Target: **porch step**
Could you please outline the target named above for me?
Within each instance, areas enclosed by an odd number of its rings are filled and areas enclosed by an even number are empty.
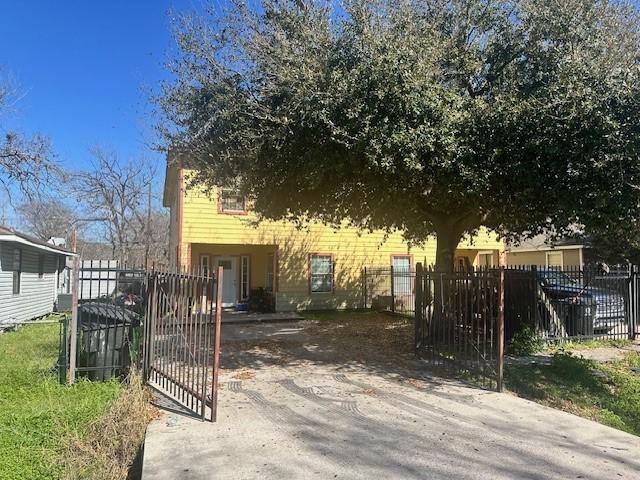
[[[268,313],[228,311],[223,310],[222,315],[222,324],[229,324],[252,323],[259,323],[302,320],[304,318],[296,312],[282,312]]]

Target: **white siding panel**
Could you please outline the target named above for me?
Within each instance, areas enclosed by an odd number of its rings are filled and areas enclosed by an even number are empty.
[[[56,272],[58,264],[58,255],[41,251],[35,248],[8,242],[0,242],[0,323],[23,321],[51,313],[54,306],[56,287]],[[13,286],[13,248],[22,248],[22,268],[20,293],[16,295],[12,294]],[[38,270],[39,255],[44,254],[45,258],[44,273],[41,279]]]

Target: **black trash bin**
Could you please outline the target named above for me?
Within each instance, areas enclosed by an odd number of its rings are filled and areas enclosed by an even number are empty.
[[[563,302],[563,309],[566,332],[568,336],[573,337],[585,336],[589,337],[594,335],[594,320],[593,315],[595,311],[595,304],[591,298],[584,298],[577,302],[571,301]]]
[[[129,342],[132,330],[140,324],[140,318],[138,314],[127,309],[122,306],[108,303],[92,302],[78,305],[79,337],[78,350],[78,374],[93,380],[106,381],[114,377],[120,377],[125,373],[130,364]]]

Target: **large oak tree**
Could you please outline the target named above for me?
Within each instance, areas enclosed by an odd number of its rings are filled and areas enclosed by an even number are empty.
[[[504,235],[536,234],[551,226],[561,234],[565,226],[583,225],[586,233],[638,219],[640,172],[640,88],[638,15],[633,6],[607,0],[348,0],[339,4],[306,1],[266,0],[254,9],[239,1],[224,15],[214,8],[206,15],[182,15],[174,26],[180,51],[171,66],[175,78],[166,84],[158,100],[168,122],[164,128],[171,146],[187,153],[197,181],[206,186],[234,185],[250,197],[260,218],[301,220],[318,219],[331,224],[348,222],[366,229],[399,229],[414,243],[437,235],[437,265],[451,269],[454,250],[463,235],[472,234],[483,224]]]

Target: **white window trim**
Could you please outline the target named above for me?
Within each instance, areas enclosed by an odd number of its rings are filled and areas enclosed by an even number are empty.
[[[206,268],[207,275],[211,275],[212,271],[211,270],[211,256],[207,254],[202,254],[200,255],[200,259],[199,266],[202,273]]]
[[[220,213],[229,214],[247,214],[247,199],[243,195],[243,209],[224,209],[223,195],[225,192],[234,192],[237,190],[230,188],[224,187],[220,187],[218,193],[218,209]],[[242,196],[236,193],[235,196]]]
[[[312,295],[333,295],[335,292],[335,260],[333,254],[323,253],[313,253],[309,255],[309,293]],[[327,291],[313,291],[312,283],[313,276],[313,272],[312,268],[313,262],[313,257],[329,257],[331,260],[331,265],[330,280],[331,278],[330,289]]]
[[[559,254],[560,256],[560,268],[563,269],[564,267],[564,256],[562,251],[549,251],[545,253],[546,268],[549,268],[549,255],[555,254]]]

